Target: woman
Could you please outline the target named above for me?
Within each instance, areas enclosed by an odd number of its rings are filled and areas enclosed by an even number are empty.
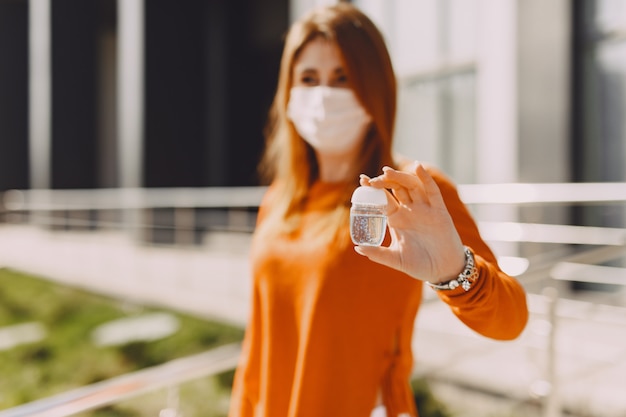
[[[429,281],[462,321],[482,335],[497,339],[517,338],[528,320],[523,287],[499,269],[494,256],[480,236],[475,224],[449,179],[433,168],[413,167],[414,172],[398,172],[405,164],[391,156],[396,98],[396,84],[392,65],[381,34],[370,20],[354,6],[343,3],[313,11],[293,25],[286,38],[275,99],[271,110],[266,151],[261,165],[271,184],[261,206],[251,251],[253,282],[251,314],[233,387],[230,416],[302,417],[313,416],[368,417],[376,407],[390,417],[417,415],[409,380],[412,369],[411,339],[424,281]],[[354,248],[349,236],[349,196],[360,183],[389,189],[391,234],[382,248]],[[407,237],[415,238],[415,227],[422,234],[410,248],[401,240]],[[411,209],[432,217],[412,218]],[[459,282],[462,270],[469,277]],[[463,284],[450,290],[452,281]]]

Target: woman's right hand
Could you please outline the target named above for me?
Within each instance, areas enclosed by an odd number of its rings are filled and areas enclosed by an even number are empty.
[[[421,164],[416,163],[412,173],[400,171],[387,167],[383,167],[383,174],[374,178],[361,175],[360,184],[386,190],[388,203],[387,210],[388,224],[391,236],[391,243],[389,247],[356,246],[355,251],[373,261],[404,272],[417,279],[438,283],[448,281],[457,277],[464,267],[465,259],[463,244],[447,209],[440,191],[435,181]]]

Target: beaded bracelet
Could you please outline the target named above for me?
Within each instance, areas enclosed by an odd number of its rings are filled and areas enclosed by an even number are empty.
[[[465,266],[463,271],[459,274],[457,278],[443,283],[435,284],[425,281],[429,286],[435,290],[439,291],[444,290],[453,290],[460,286],[466,291],[470,290],[473,284],[479,277],[479,272],[475,265],[475,261],[473,253],[469,247],[464,246],[465,260]]]

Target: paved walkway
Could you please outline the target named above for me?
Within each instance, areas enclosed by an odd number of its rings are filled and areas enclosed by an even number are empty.
[[[209,234],[203,246],[191,249],[139,246],[117,233],[49,232],[25,226],[0,226],[0,265],[25,271],[63,283],[85,288],[131,301],[166,306],[211,318],[218,318],[239,325],[245,325],[248,309],[249,279],[247,258],[249,234]],[[536,407],[526,414],[511,409],[513,404],[541,403],[538,399],[547,391],[549,327],[548,317],[549,303],[541,294],[528,293],[532,319],[521,337],[511,342],[497,342],[480,337],[463,326],[440,301],[427,290],[427,296],[416,322],[417,331],[414,342],[417,374],[429,377],[444,396],[450,394],[456,398],[441,398],[458,410],[457,416],[471,416],[481,398],[500,399],[507,411],[500,415],[548,415]],[[568,413],[550,415],[566,415],[604,417],[626,417],[626,308],[589,303],[584,301],[559,299],[556,333],[555,369],[559,403]]]

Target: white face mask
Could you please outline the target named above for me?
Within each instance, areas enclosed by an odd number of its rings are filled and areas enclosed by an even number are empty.
[[[372,120],[370,116],[361,105],[351,89],[321,86],[313,87],[293,87],[290,92],[290,98],[287,109],[287,116],[293,122],[298,134],[318,152],[337,154],[349,151],[356,147],[363,138]]]

